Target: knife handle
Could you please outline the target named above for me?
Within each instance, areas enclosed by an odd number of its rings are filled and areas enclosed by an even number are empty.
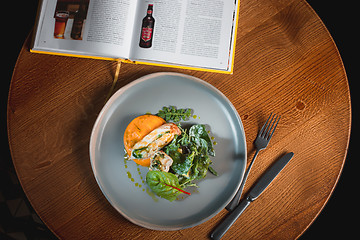
[[[237,207],[231,212],[227,215],[223,222],[217,226],[210,236],[211,238],[217,240],[221,238],[229,229],[235,222],[244,211],[249,205],[252,201],[251,202],[251,198],[245,198],[245,199],[241,201]]]

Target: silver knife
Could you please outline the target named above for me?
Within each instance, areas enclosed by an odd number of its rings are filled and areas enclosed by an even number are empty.
[[[265,173],[253,187],[245,199],[243,199],[235,209],[231,212],[228,215],[222,223],[214,229],[210,236],[213,239],[220,239],[229,229],[250,204],[252,202],[258,198],[261,194],[270,184],[280,172],[287,164],[294,155],[293,151],[285,155],[275,162]]]

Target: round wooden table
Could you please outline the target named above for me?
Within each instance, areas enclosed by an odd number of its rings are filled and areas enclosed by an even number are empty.
[[[196,76],[210,83],[224,93],[235,106],[242,119],[246,134],[249,160],[254,153],[253,142],[260,127],[272,111],[283,116],[268,148],[260,153],[252,169],[245,187],[245,193],[275,159],[285,152],[293,151],[295,156],[284,170],[256,202],[251,205],[223,238],[248,239],[293,239],[299,237],[315,219],[326,203],[336,184],[343,167],[348,147],[351,123],[350,93],[345,70],[334,42],[320,19],[305,1],[297,0],[263,0],[259,1],[241,0],[235,60],[235,70],[233,75],[131,64],[122,64],[116,90],[145,74],[163,71],[174,71]],[[9,141],[14,164],[22,186],[33,207],[51,230],[61,239],[206,239],[228,212],[224,210],[210,220],[193,228],[177,231],[155,231],[142,228],[129,222],[116,211],[105,198],[94,179],[89,158],[89,139],[92,127],[111,87],[116,67],[116,62],[29,53],[29,37],[18,58],[11,84],[8,105],[8,125]]]

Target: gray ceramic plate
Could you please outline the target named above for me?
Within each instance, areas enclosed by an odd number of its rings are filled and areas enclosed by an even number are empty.
[[[93,128],[90,143],[90,155],[92,168],[97,182],[103,193],[114,208],[130,221],[143,227],[156,230],[176,230],[195,226],[210,219],[225,207],[233,197],[238,189],[244,173],[246,162],[246,144],[243,126],[236,110],[231,103],[221,92],[211,85],[200,79],[187,75],[175,73],[155,73],[140,78],[118,90],[110,99],[100,113]],[[198,182],[199,189],[186,189],[193,193],[188,197],[180,195],[178,200],[170,202],[152,194],[144,180],[148,169],[137,165],[133,161],[124,161],[124,154],[123,135],[126,127],[135,117],[149,112],[155,114],[165,106],[175,106],[179,108],[192,108],[194,116],[185,124],[193,124],[198,123],[205,124],[217,145],[213,145],[217,155],[211,158],[213,167],[220,175],[216,177],[209,173],[206,178]]]

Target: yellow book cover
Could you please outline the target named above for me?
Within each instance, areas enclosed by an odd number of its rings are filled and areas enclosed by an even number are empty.
[[[232,74],[236,39],[238,13],[240,4],[238,0],[188,0],[184,1],[162,0],[143,1],[137,0],[123,0],[121,4],[110,1],[84,0],[40,0],[38,13],[31,50],[30,52],[108,60],[119,60],[130,63],[172,67]]]

